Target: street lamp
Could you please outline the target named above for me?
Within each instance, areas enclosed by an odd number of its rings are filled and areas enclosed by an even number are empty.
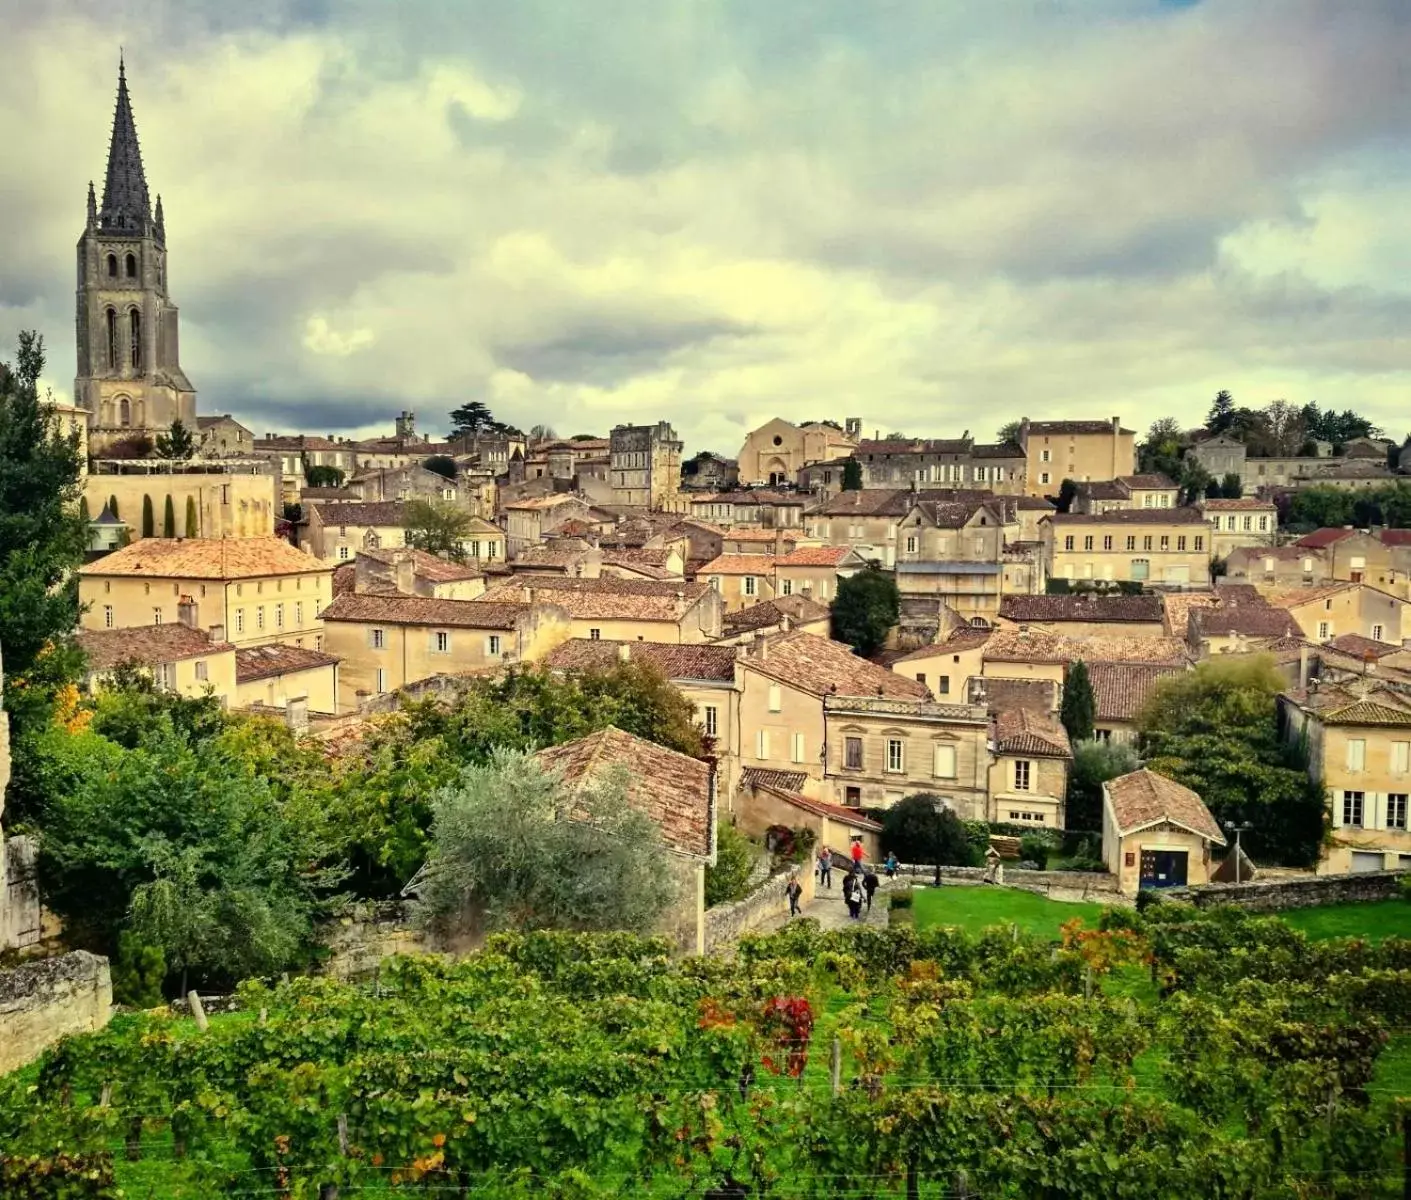
[[[1233,833],[1236,839],[1235,854],[1235,884],[1240,883],[1241,852],[1240,839],[1243,832],[1252,830],[1254,826],[1248,822],[1239,823],[1227,821],[1224,828]]]

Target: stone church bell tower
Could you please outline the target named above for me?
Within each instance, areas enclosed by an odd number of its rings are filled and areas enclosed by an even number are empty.
[[[178,311],[169,296],[163,207],[160,195],[152,212],[122,59],[101,208],[97,203],[93,184],[89,184],[86,225],[77,245],[76,363],[75,404],[88,413],[90,454],[99,457],[112,443],[143,433],[154,439],[178,419],[197,437],[195,392],[179,364]]]

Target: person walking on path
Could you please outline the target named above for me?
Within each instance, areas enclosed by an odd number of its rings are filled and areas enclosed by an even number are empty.
[[[849,873],[844,879],[842,887],[844,900],[847,906],[850,918],[854,920],[860,919],[862,908],[862,891],[860,878],[854,873]]]
[[[788,899],[790,918],[800,915],[799,902],[803,888],[796,874],[790,876],[786,885],[786,895]]]
[[[861,881],[861,887],[865,897],[866,909],[870,914],[874,894],[878,887],[880,882],[878,877],[874,871],[868,870],[863,875]]]
[[[898,861],[894,852],[889,852],[884,863],[884,868],[888,878],[895,878],[898,867]]]
[[[818,865],[819,881],[823,887],[831,890],[831,877],[832,851],[825,845],[820,850],[818,856]]]
[[[854,869],[860,867],[863,861],[864,852],[860,838],[854,838],[850,848],[850,854]]]

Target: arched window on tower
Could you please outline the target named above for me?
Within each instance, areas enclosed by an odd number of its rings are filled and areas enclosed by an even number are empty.
[[[135,255],[130,253],[126,256],[125,265],[125,273],[127,278],[135,278],[137,275],[137,263]]]
[[[118,406],[119,424],[124,427],[131,425],[131,415],[130,402],[128,398],[124,396],[119,399]]]
[[[135,308],[130,310],[129,316],[130,332],[130,351],[129,360],[134,371],[142,368],[141,313]]]
[[[118,340],[118,320],[116,310],[109,307],[106,311],[106,349],[107,369],[115,371],[120,367]]]
[[[118,273],[118,268],[116,255],[110,253],[107,257],[107,273],[109,277],[116,277]]]

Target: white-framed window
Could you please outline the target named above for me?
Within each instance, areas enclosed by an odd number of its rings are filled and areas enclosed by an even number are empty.
[[[1392,742],[1391,751],[1391,770],[1397,774],[1405,774],[1411,771],[1411,742],[1404,741]]]
[[[448,631],[438,631],[434,632],[434,648],[437,653],[448,653],[450,650],[450,635]]]
[[[153,610],[153,624],[159,627],[162,623],[162,609],[156,606]]]
[[[1405,830],[1407,826],[1407,802],[1408,798],[1406,793],[1388,793],[1387,798],[1387,810],[1386,825],[1388,829],[1396,829]]]
[[[918,548],[918,542],[916,536],[908,536],[906,540],[906,549],[907,553],[916,553]]]
[[[1348,739],[1346,746],[1346,769],[1353,772],[1362,772],[1365,767],[1365,760],[1366,744],[1365,739]]]
[[[375,675],[375,689],[378,694],[384,694],[387,690],[387,671],[383,668],[377,668]]]
[[[1360,791],[1343,791],[1343,800],[1342,823],[1345,826],[1361,827],[1363,823],[1364,805],[1364,793]]]
[[[1073,535],[1066,535],[1064,539],[1064,551],[1072,551],[1075,547],[1075,539]]]
[[[499,635],[488,635],[486,643],[487,655],[493,657],[498,657],[501,652],[501,639]]]
[[[768,710],[773,713],[782,712],[782,692],[779,685],[771,684],[768,690]]]
[[[1319,640],[1327,640],[1330,635],[1330,624],[1325,621],[1320,621],[1317,627],[1317,636]]]
[[[1051,480],[1049,472],[1042,472],[1040,478],[1041,484],[1049,484]]]
[[[792,734],[791,743],[791,761],[796,764],[804,763],[805,759],[805,734],[796,732]]]
[[[789,596],[793,594],[793,581],[788,578],[781,580],[781,594],[785,596]]]
[[[717,592],[721,591],[721,576],[709,576],[709,584],[712,589]]]
[[[235,613],[235,627],[237,633],[243,633],[244,629],[244,609],[237,609]]]
[[[1031,763],[1027,760],[1016,760],[1014,764],[1013,777],[1013,788],[1017,791],[1029,791],[1031,787]]]
[[[1383,640],[1384,625],[1377,623],[1371,626],[1371,631],[1370,635],[1372,640],[1379,641]]]
[[[349,557],[349,547],[344,545],[338,547],[338,552],[337,556],[340,561],[346,561]]]
[[[770,746],[769,731],[764,729],[757,730],[756,743],[756,757],[763,760],[769,759]]]
[[[297,627],[302,627],[303,623],[303,602],[296,602],[295,607],[295,622]]]
[[[757,582],[756,577],[747,575],[743,580],[743,593],[747,596],[755,596],[757,593]]]
[[[887,745],[886,770],[890,773],[902,773],[905,768],[905,749],[903,740],[898,738],[888,738]]]
[[[1051,462],[1051,450],[1047,449],[1043,449],[1041,451],[1040,462],[1047,463]]]
[[[1268,528],[1268,519],[1267,515],[1261,515],[1258,519],[1258,527],[1260,532],[1267,532]]]
[[[374,628],[369,631],[371,649],[383,649],[385,646],[385,631],[381,628]]]
[[[105,628],[114,628],[114,610],[112,605],[106,605],[103,607],[104,619],[104,624]]]
[[[590,640],[601,640],[601,628],[590,628],[589,634]]]
[[[275,604],[275,625],[278,630],[284,628],[284,607],[282,603]]]
[[[203,682],[208,680],[208,666],[205,660],[198,660],[195,664],[195,680]]]
[[[705,706],[703,710],[703,725],[706,736],[713,737],[718,736],[718,710],[716,706]]]
[[[256,611],[256,626],[257,630],[262,630],[265,626],[265,613],[264,606],[257,606]]]
[[[953,745],[937,743],[934,749],[934,759],[933,774],[939,778],[954,778],[956,774],[956,749]]]

